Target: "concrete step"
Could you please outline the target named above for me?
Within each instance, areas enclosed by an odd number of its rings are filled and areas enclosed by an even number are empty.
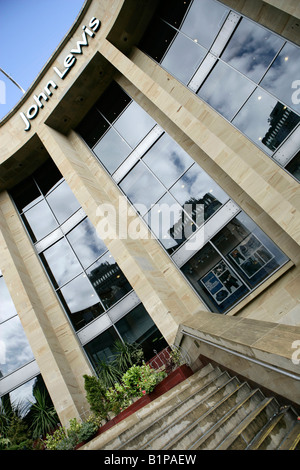
[[[279,446],[278,445],[278,450],[300,450],[300,421],[296,421],[293,426],[281,442]]]

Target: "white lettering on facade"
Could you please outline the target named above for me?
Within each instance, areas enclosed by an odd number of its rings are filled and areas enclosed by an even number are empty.
[[[88,37],[94,38],[95,34],[99,29],[101,25],[101,21],[94,17],[92,17],[89,23],[88,27],[84,25],[83,27],[82,40],[78,40],[76,45],[65,58],[63,64],[64,69],[62,70],[55,66],[53,69],[60,79],[64,79],[69,72],[71,68],[75,65],[77,59],[76,54],[81,56],[83,52],[82,48],[89,46]],[[47,102],[53,93],[51,87],[55,89],[59,86],[52,80],[50,80],[44,89],[45,90],[38,95],[34,95],[33,100],[34,98],[35,103],[29,107],[26,113],[21,112],[20,115],[25,124],[24,131],[29,131],[31,127],[30,121],[34,119],[38,114],[40,109],[44,108],[44,102]]]

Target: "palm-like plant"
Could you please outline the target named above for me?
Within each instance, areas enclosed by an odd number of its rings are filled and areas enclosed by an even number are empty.
[[[29,428],[32,433],[33,439],[36,439],[47,434],[56,428],[58,423],[59,423],[59,419],[55,409],[48,395],[45,390],[41,390],[38,388],[34,391],[35,403],[31,403],[31,406],[29,411],[24,418],[28,424]]]

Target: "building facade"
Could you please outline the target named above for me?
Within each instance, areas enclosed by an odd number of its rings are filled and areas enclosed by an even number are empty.
[[[29,398],[36,380],[43,380],[63,424],[87,411],[83,375],[93,373],[99,361],[110,359],[115,340],[137,342],[143,347],[146,359],[176,340],[179,326],[190,324],[200,331],[204,321],[214,325],[213,336],[221,338],[228,318],[236,324],[249,325],[249,338],[244,328],[237,329],[233,341],[240,346],[249,344],[251,325],[262,337],[269,327],[279,332],[273,344],[263,345],[263,353],[273,365],[295,372],[298,362],[290,359],[300,337],[299,275],[300,249],[299,213],[300,147],[300,8],[296,1],[264,0],[191,0],[187,1],[87,0],[75,24],[20,102],[0,123],[0,303],[0,357],[1,361],[0,396]]]

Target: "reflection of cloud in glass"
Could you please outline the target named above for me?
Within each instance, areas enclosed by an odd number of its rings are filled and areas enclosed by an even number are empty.
[[[299,112],[300,108],[300,104],[293,103],[292,96],[295,91],[292,87],[293,82],[300,79],[300,48],[294,45],[287,43],[283,48],[264,78],[261,83],[261,85],[293,109]]]
[[[58,225],[47,203],[44,200],[39,203],[27,211],[22,217],[26,220],[30,227],[37,241],[41,239],[47,235],[52,231],[58,227]]]
[[[154,126],[155,122],[136,102],[132,102],[114,124],[114,126],[118,132],[122,135],[132,148],[135,148],[138,143],[147,135]]]
[[[53,191],[47,196],[47,200],[55,215],[59,222],[62,223],[68,218],[76,211],[80,208],[80,205],[70,188],[64,180],[54,191]]]
[[[245,101],[254,89],[256,87],[249,80],[233,69],[222,62],[218,62],[200,89],[198,93],[199,96],[222,115],[230,121]]]
[[[129,154],[132,150],[129,146],[116,132],[112,127],[94,148],[94,151],[96,155],[109,172],[113,173]]]
[[[93,289],[88,279],[85,274],[79,276],[73,280],[68,284],[61,289],[61,292],[69,308],[71,313],[75,313],[83,310],[99,302],[98,296]]]
[[[58,285],[58,286],[63,284],[80,273],[82,269],[78,261],[66,240],[62,239],[43,252],[43,255],[45,258]]]
[[[17,314],[16,310],[11,298],[3,277],[0,276],[0,322],[5,320],[8,318],[13,316]]]
[[[283,40],[266,29],[255,24],[249,20],[243,18],[226,48],[222,56],[222,59],[246,75],[253,80],[257,82],[262,76],[278,51],[283,44]]]

